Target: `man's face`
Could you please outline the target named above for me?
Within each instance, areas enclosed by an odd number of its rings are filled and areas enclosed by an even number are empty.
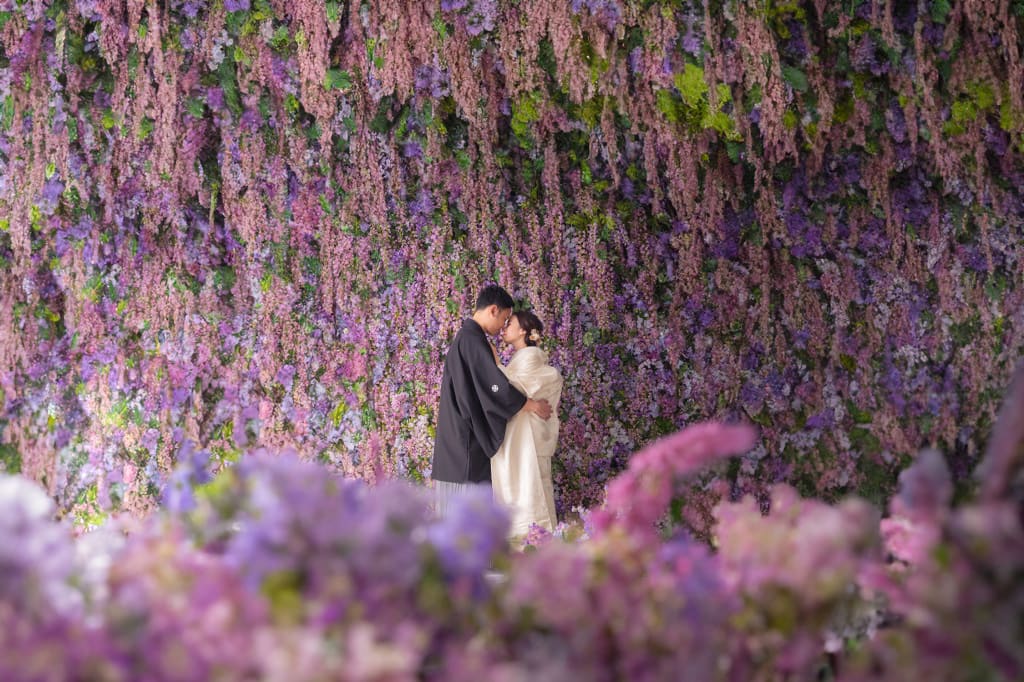
[[[511,308],[501,309],[497,305],[493,305],[489,308],[488,325],[486,331],[492,335],[499,333],[504,329],[512,313]]]

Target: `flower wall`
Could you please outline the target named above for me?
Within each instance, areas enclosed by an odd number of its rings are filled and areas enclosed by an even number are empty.
[[[695,420],[744,418],[761,426],[757,448],[716,474],[725,485],[696,487],[694,529],[710,522],[710,504],[722,492],[767,495],[777,481],[828,499],[853,490],[877,502],[892,492],[896,471],[927,443],[947,452],[957,482],[972,469],[1011,367],[1024,345],[1021,218],[1024,210],[1024,27],[1022,0],[913,3],[792,1],[497,0],[168,0],[1,0],[0,17],[0,450],[5,467],[38,479],[66,507],[147,509],[184,440],[199,442],[222,461],[253,447],[291,448],[351,476],[428,476],[437,390],[446,345],[481,285],[497,279],[544,319],[553,360],[567,377],[555,485],[562,511],[600,501],[604,484],[641,445]]]

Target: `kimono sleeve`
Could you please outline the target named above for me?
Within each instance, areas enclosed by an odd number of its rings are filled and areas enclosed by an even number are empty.
[[[466,376],[468,385],[464,387],[465,394],[474,396],[481,409],[480,413],[470,409],[473,433],[479,444],[489,456],[497,452],[503,440],[508,420],[522,409],[527,399],[525,395],[510,384],[506,376],[497,365],[487,344],[467,344],[464,357],[468,370]]]

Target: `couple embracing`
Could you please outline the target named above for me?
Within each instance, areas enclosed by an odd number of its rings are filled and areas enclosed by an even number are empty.
[[[528,311],[513,312],[513,298],[500,286],[488,286],[479,293],[472,317],[465,319],[446,356],[437,421],[432,474],[435,486],[438,514],[445,515],[450,498],[470,485],[491,484],[495,500],[511,511],[511,536],[525,536],[533,524],[552,531],[557,523],[554,505],[551,464],[558,433],[557,409],[563,382],[558,370],[548,364],[548,355],[538,347],[542,326],[537,316]],[[500,333],[504,341],[517,349],[508,365],[503,367],[489,338]]]

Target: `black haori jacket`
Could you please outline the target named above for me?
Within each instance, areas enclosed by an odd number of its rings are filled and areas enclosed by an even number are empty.
[[[504,374],[496,364],[483,329],[473,319],[466,319],[454,339],[446,357],[442,381],[433,458],[432,479],[456,483],[490,482],[490,459],[498,450],[503,440],[508,420],[523,408],[527,397],[510,385]]]

